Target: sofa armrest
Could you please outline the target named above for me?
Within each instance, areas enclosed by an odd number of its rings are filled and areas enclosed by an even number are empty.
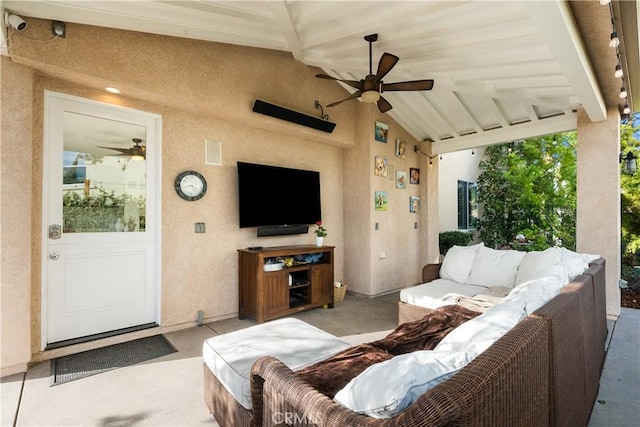
[[[347,425],[363,425],[372,419],[356,414],[341,406],[316,390],[277,359],[271,356],[266,356],[257,360],[252,367],[251,380],[252,398],[253,402],[260,401],[262,406],[260,419],[256,418],[256,425],[268,426],[281,425],[316,425],[341,427]]]
[[[442,398],[429,398],[423,396],[413,405],[395,418],[387,419],[377,419],[358,414],[335,402],[316,390],[277,359],[270,356],[259,358],[253,365],[251,377],[253,401],[260,400],[262,418],[255,417],[256,425],[261,425],[266,427],[278,425],[316,425],[326,427],[360,426],[401,427],[413,427],[420,425],[439,427],[447,425],[453,420],[457,407],[454,401],[444,409],[442,403]],[[418,425],[416,420],[420,420]]]
[[[422,277],[423,283],[427,283],[439,278],[439,274],[440,268],[442,264],[438,263],[436,264],[428,264],[423,267],[422,272]]]

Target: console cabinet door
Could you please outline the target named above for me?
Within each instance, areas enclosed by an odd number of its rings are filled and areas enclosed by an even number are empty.
[[[331,264],[319,264],[311,267],[312,304],[333,304],[333,268]]]
[[[289,309],[289,297],[288,274],[284,271],[279,271],[264,274],[264,298],[265,296],[264,304],[265,318],[268,319]]]

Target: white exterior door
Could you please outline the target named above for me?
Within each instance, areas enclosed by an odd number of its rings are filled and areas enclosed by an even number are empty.
[[[159,323],[159,295],[160,285],[159,268],[160,144],[161,118],[157,115],[47,91],[45,97],[43,222],[43,348],[53,343],[151,323]]]

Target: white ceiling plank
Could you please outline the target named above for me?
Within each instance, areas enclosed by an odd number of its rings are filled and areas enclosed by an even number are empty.
[[[493,112],[496,118],[501,125],[502,127],[506,128],[510,126],[510,124],[497,102],[494,98],[491,98],[489,103],[488,104],[489,106]]]
[[[548,118],[534,122],[528,122],[509,126],[508,128],[503,128],[487,131],[481,134],[466,135],[452,140],[446,140],[432,143],[432,154],[441,154],[502,143],[517,139],[531,138],[549,134],[575,130],[577,126],[577,113],[571,114]]]
[[[461,94],[454,92],[454,96],[458,101],[460,105],[462,113],[471,123],[476,132],[482,132],[483,130],[479,124],[476,118],[474,117],[470,107],[468,105]]]
[[[585,110],[591,121],[596,122],[606,120],[607,116],[607,109],[592,67],[570,10],[566,2],[546,1],[525,1],[524,4],[539,27],[541,35],[547,43],[564,70],[568,80],[578,95]]]
[[[415,139],[420,140],[431,139],[429,140],[439,141],[440,137],[434,128],[429,124],[428,115],[424,112],[426,107],[420,104],[410,104],[401,97],[391,95],[385,95],[394,108],[388,114],[393,118],[400,123],[405,123],[408,127],[406,129]]]
[[[267,3],[269,8],[273,14],[280,29],[284,34],[289,46],[289,49],[295,59],[302,61],[304,58],[304,53],[296,32],[295,25],[292,19],[286,3],[284,0],[278,1],[271,1]]]
[[[525,109],[529,118],[532,122],[535,122],[539,120],[538,114],[537,113],[532,105],[525,105]]]

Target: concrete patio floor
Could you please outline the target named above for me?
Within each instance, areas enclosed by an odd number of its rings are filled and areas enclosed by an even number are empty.
[[[209,337],[254,325],[254,320],[235,318],[165,334],[179,352],[143,363],[110,371],[79,380],[51,387],[51,369],[49,360],[32,366],[26,374],[19,374],[3,378],[1,386],[1,426],[176,426],[217,425],[203,402],[202,342]],[[589,427],[640,426],[640,310],[624,309],[618,320],[609,322],[608,354],[601,380],[600,392],[589,423]],[[345,337],[351,343],[367,342],[385,334],[396,326],[398,293],[372,299],[362,299],[350,295],[332,310],[318,309],[297,314],[296,317],[337,336]]]

